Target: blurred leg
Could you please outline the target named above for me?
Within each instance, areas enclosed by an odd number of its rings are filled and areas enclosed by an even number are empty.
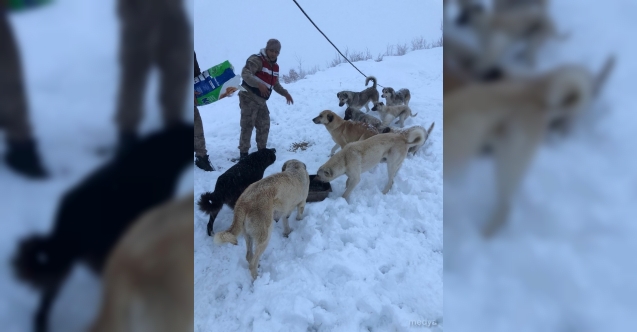
[[[121,71],[117,103],[116,120],[120,135],[131,135],[135,134],[141,120],[144,93],[146,88],[146,83],[152,60],[153,30],[154,21],[152,5],[149,1],[139,1],[119,0],[118,11],[121,26],[120,47],[120,61]]]
[[[36,145],[32,135],[32,129],[29,122],[26,95],[22,75],[22,69],[16,43],[5,13],[3,10],[0,14],[0,128],[6,131],[8,151],[5,157],[8,165],[15,171],[27,176],[35,178],[41,178],[46,177],[46,172],[43,168],[39,157],[36,151]]]
[[[183,121],[186,101],[192,94],[194,84],[191,77],[193,60],[192,51],[194,47],[192,35],[192,28],[188,22],[184,8],[183,0],[166,0],[155,4],[158,6],[159,16],[157,42],[154,51],[154,56],[161,71],[161,80],[160,97],[164,122],[166,126]]]

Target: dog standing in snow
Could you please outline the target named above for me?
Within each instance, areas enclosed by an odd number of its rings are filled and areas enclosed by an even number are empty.
[[[371,169],[378,164],[382,162],[387,163],[388,177],[388,181],[382,193],[385,194],[392,188],[394,178],[401,166],[408,152],[408,149],[414,146],[419,146],[426,138],[419,130],[412,130],[405,136],[395,133],[388,133],[374,136],[364,140],[350,143],[332,157],[318,169],[316,179],[325,182],[329,182],[339,177],[344,174],[348,176],[346,189],[342,197],[349,201],[350,194],[360,181],[361,174]]]
[[[287,238],[291,230],[288,224],[288,219],[293,210],[297,208],[296,220],[301,220],[309,190],[310,181],[305,164],[297,160],[293,159],[285,162],[280,173],[276,173],[262,179],[250,185],[239,198],[235,206],[233,222],[230,228],[226,231],[215,234],[214,239],[215,243],[220,244],[229,242],[237,246],[237,236],[243,233],[245,238],[247,250],[246,257],[253,281],[257,276],[257,269],[260,257],[268,245],[273,225],[273,219],[277,220],[282,217],[284,229],[283,235]],[[253,243],[255,248],[253,252]]]

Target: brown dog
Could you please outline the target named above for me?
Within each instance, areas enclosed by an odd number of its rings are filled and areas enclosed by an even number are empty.
[[[368,124],[361,122],[354,122],[345,120],[330,110],[324,110],[316,117],[311,120],[316,124],[324,124],[329,133],[336,144],[331,151],[330,156],[334,155],[334,154],[339,147],[343,148],[348,143],[366,139],[380,133],[378,129]]]

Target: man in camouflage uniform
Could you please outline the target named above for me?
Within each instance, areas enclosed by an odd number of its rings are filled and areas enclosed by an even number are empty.
[[[196,166],[205,171],[215,171],[214,167],[210,163],[209,158],[206,147],[205,138],[203,130],[203,126],[199,111],[196,105],[194,107],[194,147],[196,160],[195,163]],[[194,77],[200,76],[201,72],[195,53],[194,56]],[[196,103],[196,95],[195,97],[195,105]]]
[[[247,91],[243,91],[239,92],[241,115],[240,125],[241,129],[239,148],[240,154],[240,158],[247,156],[250,145],[252,131],[256,126],[256,141],[258,150],[266,148],[269,133],[270,123],[269,111],[266,102],[270,97],[272,90],[285,97],[288,104],[293,104],[293,100],[289,92],[280,85],[279,79],[279,68],[276,62],[281,49],[281,45],[279,41],[275,39],[269,39],[265,48],[260,50],[260,53],[252,55],[248,58],[241,74],[243,80],[242,85]]]
[[[137,1],[119,0],[117,9],[121,24],[120,51],[119,57],[122,70],[119,87],[116,116],[116,121],[119,131],[119,139],[118,154],[128,150],[138,139],[138,127],[142,117],[142,108],[148,75],[152,66],[156,64],[160,72],[161,85],[159,93],[164,125],[166,127],[183,122],[186,101],[193,88],[192,81],[189,77],[190,53],[193,44],[191,27],[188,21],[184,6],[183,0],[167,0],[161,1],[141,0]]]
[[[26,92],[22,78],[22,70],[16,42],[8,22],[5,4],[0,4],[0,130],[4,130],[7,143],[7,152],[4,158],[8,166],[15,171],[30,178],[44,178],[48,175],[42,165],[36,149],[36,145],[29,120]]]

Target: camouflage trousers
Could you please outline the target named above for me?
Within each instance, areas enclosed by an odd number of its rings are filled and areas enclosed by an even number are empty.
[[[119,60],[121,71],[115,120],[120,131],[127,132],[136,132],[142,117],[142,109],[149,73],[153,65],[158,67],[160,74],[160,84],[159,93],[163,119],[166,126],[183,120],[186,102],[192,93],[193,85],[192,77],[193,47],[191,28],[188,22],[183,0],[166,0],[162,1],[142,0],[135,1],[125,0],[118,0],[118,13],[121,27]]]
[[[206,156],[207,154],[205,139],[202,122],[198,108],[195,105],[194,110],[194,150],[196,156]]]
[[[17,44],[9,24],[5,10],[1,8],[0,13],[0,130],[4,130],[9,141],[22,142],[32,138],[32,129],[29,122],[28,115],[26,94],[22,74],[21,63],[17,47]]]
[[[270,126],[270,117],[268,108],[265,100],[259,100],[257,96],[251,96],[252,92],[246,91],[240,91],[239,96],[241,115],[240,125],[241,129],[239,148],[240,153],[247,153],[251,146],[250,143],[253,129],[256,128],[256,138],[257,148],[260,149],[266,148],[267,144]]]

